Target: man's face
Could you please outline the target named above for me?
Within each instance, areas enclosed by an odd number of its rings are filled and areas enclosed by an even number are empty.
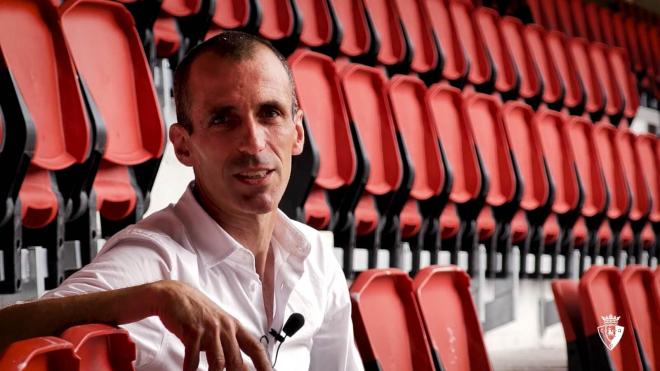
[[[215,208],[217,212],[231,215],[268,213],[276,209],[289,180],[291,168],[291,156],[301,153],[303,145],[302,111],[292,113],[292,93],[287,73],[276,56],[265,47],[257,47],[252,56],[240,61],[220,57],[212,53],[202,54],[191,66],[187,90],[189,95],[189,115],[192,121],[192,133],[188,133],[181,125],[173,125],[170,134],[177,156],[184,165],[193,167],[198,191],[207,207]]]

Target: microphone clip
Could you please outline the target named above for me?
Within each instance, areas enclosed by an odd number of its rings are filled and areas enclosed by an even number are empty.
[[[282,342],[285,340],[286,334],[283,337],[281,333],[276,331],[276,330],[271,328],[269,332],[270,335],[274,338],[276,342]]]

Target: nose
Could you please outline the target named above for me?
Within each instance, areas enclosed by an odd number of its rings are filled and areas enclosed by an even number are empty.
[[[243,125],[243,129],[241,132],[240,144],[239,149],[242,152],[253,155],[257,154],[265,148],[265,138],[266,134],[265,129],[257,120],[250,118],[245,121]]]

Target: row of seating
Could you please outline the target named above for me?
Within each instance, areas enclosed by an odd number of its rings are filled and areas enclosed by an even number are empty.
[[[564,279],[552,280],[552,287],[558,312],[560,317],[566,338],[569,370],[660,370],[660,351],[658,337],[660,326],[657,322],[660,311],[660,268],[654,271],[642,266],[628,266],[621,272],[616,267],[594,266],[589,269],[579,281]]]
[[[66,241],[76,241],[80,245],[82,264],[88,263],[97,251],[97,238],[111,236],[114,232],[140,219],[149,202],[150,192],[165,145],[164,127],[149,68],[131,14],[119,3],[89,0],[71,0],[58,7],[50,0],[8,0],[0,3],[0,71],[3,144],[0,154],[0,206],[0,247],[3,254],[4,280],[0,281],[0,292],[15,292],[21,288],[20,249],[24,246],[44,246],[48,254],[48,275],[46,287],[53,288],[62,281],[66,268],[61,260]],[[97,226],[97,210],[101,216],[101,232]]]
[[[454,266],[429,266],[419,271],[412,280],[407,273],[397,269],[378,269],[366,271],[357,276],[350,289],[355,340],[366,370],[414,370],[419,371],[444,370],[448,371],[471,370],[487,371],[492,369],[486,350],[481,327],[470,291],[470,277],[462,270]]]
[[[133,362],[136,358],[136,347],[126,330],[100,324],[90,324],[71,327],[62,333],[59,337],[51,336],[32,338],[15,342],[8,346],[0,356],[0,369],[7,371],[105,371],[131,371],[135,370]]]

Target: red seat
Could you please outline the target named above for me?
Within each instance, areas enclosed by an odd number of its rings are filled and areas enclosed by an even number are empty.
[[[637,90],[635,78],[630,65],[628,57],[624,49],[617,47],[611,47],[608,51],[608,57],[611,67],[612,67],[613,77],[619,89],[623,94],[624,101],[625,105],[623,113],[623,116],[629,120],[632,120],[636,115],[639,105],[639,95]]]
[[[454,266],[441,267],[437,266],[430,266],[420,271],[415,277],[413,283],[413,292],[423,320],[425,331],[430,341],[432,351],[444,370],[451,371],[492,370],[483,338],[482,331],[470,290],[470,278],[466,273]]]
[[[548,46],[547,35],[544,29],[538,25],[533,24],[525,26],[524,35],[530,48],[531,54],[537,65],[540,73],[543,87],[542,101],[549,107],[557,110],[561,108],[563,104],[564,94],[565,90],[563,86],[554,60],[551,55],[551,51]]]
[[[412,71],[421,74],[424,80],[434,82],[440,80],[441,76],[439,70],[441,64],[442,58],[440,54],[429,15],[426,11],[421,1],[395,0],[399,13],[409,39],[412,50],[412,60],[410,66]]]
[[[492,91],[495,81],[495,75],[492,64],[492,60],[487,48],[485,47],[482,34],[472,15],[473,9],[471,3],[458,1],[449,1],[449,10],[453,18],[457,31],[458,38],[467,55],[469,65],[468,82],[480,91],[488,92]]]
[[[660,334],[660,323],[656,322],[660,315],[660,303],[654,292],[654,275],[651,269],[637,265],[635,266],[628,266],[624,269],[621,277],[623,292],[623,300],[627,310],[630,315],[639,352],[643,359],[643,363],[656,370],[660,368],[660,343],[658,337]]]
[[[567,41],[564,34],[556,31],[547,32],[546,40],[549,53],[557,69],[558,74],[564,88],[564,93],[563,106],[567,108],[571,114],[580,115],[583,113],[586,99],[584,88],[576,69],[575,62],[569,55],[567,48]]]
[[[598,43],[603,43],[604,41],[603,31],[602,29],[605,25],[601,24],[601,18],[599,10],[601,6],[595,3],[587,2],[584,6],[585,13],[585,17],[589,34],[588,39],[593,42]]]
[[[460,221],[457,214],[456,209],[456,204],[449,202],[443,210],[443,211],[440,217],[441,237],[443,240],[455,237],[458,233],[460,225]]]
[[[593,63],[595,75],[599,80],[604,92],[605,108],[604,113],[608,116],[613,124],[618,125],[619,119],[623,116],[623,112],[625,107],[624,95],[617,82],[609,57],[609,47],[602,43],[592,43],[589,47],[589,54]]]
[[[636,38],[637,38],[640,51],[641,60],[645,68],[644,73],[650,78],[655,78],[656,71],[655,68],[655,64],[650,37],[651,29],[649,24],[641,19],[636,19]]]
[[[576,69],[585,89],[586,97],[585,108],[586,112],[590,114],[593,121],[597,121],[603,115],[605,108],[604,92],[596,74],[589,51],[589,43],[586,39],[580,38],[570,38],[568,42],[569,57],[575,61]]]
[[[568,0],[571,4],[571,15],[573,19],[574,29],[575,34],[573,36],[587,39],[591,38],[588,24],[586,18],[585,9],[583,0]]]
[[[202,0],[163,0],[161,4],[161,12],[165,14],[170,16],[181,17],[189,16],[199,11],[202,4]]]
[[[492,213],[492,209],[488,206],[484,206],[481,211],[477,219],[477,230],[479,241],[486,242],[492,237],[495,231],[496,227],[496,221]]]
[[[272,42],[285,55],[291,53],[295,48],[301,32],[300,17],[299,10],[293,6],[298,3],[287,0],[259,0],[261,7],[263,16],[257,33],[262,37]]]
[[[574,22],[573,12],[571,6],[571,0],[558,0],[555,2],[556,6],[557,14],[559,30],[569,37],[573,37],[576,36],[576,32]]]
[[[78,370],[80,361],[74,353],[72,344],[62,339],[55,337],[49,336],[47,337],[37,337],[15,342],[8,346],[0,355],[0,368],[4,371],[48,371],[71,370]]]
[[[366,57],[374,47],[374,40],[372,40],[372,36],[363,0],[333,0],[333,4],[343,31],[343,36],[341,41],[339,50],[342,55],[350,57]]]
[[[135,370],[133,363],[136,358],[136,347],[126,330],[113,327],[101,324],[86,324],[72,327],[64,331],[60,337],[72,343],[74,348],[75,353],[80,359],[80,371],[131,371]]]
[[[287,59],[291,67],[296,84],[296,88],[300,104],[310,129],[308,135],[312,136],[318,146],[321,162],[318,175],[314,183],[310,197],[305,205],[305,213],[308,224],[318,229],[332,228],[330,217],[330,208],[335,208],[339,205],[319,206],[326,197],[326,193],[332,191],[341,191],[351,184],[356,172],[356,156],[350,132],[348,119],[344,104],[344,98],[341,92],[339,79],[333,60],[326,56],[315,52],[299,49]]]
[[[317,48],[327,46],[336,41],[335,35],[336,31],[333,22],[332,15],[335,11],[331,9],[332,3],[327,1],[311,0],[296,0],[303,21],[302,26],[302,31],[300,37],[300,43],[304,46],[312,48]]]
[[[387,210],[383,206],[379,212],[376,199],[380,199],[382,204],[386,205],[401,184],[403,171],[389,100],[386,94],[386,80],[382,72],[375,68],[357,64],[349,64],[340,70],[340,77],[349,117],[359,134],[361,140],[364,145],[369,163],[369,175],[365,189],[356,208],[357,235],[361,236],[373,233],[380,221],[380,214]]]
[[[470,69],[466,53],[462,46],[457,32],[456,23],[444,0],[423,0],[423,5],[426,12],[429,16],[433,29],[438,39],[440,47],[444,54],[444,65],[442,71],[442,77],[458,87],[463,85]]]
[[[524,213],[521,208],[515,215],[511,223],[512,237],[512,242],[514,245],[518,245],[522,243],[526,239],[528,235],[527,221]]]
[[[590,370],[589,355],[589,351],[584,331],[584,326],[581,313],[578,286],[579,282],[571,279],[554,279],[551,283],[553,293],[558,314],[563,328],[566,341],[568,361],[568,367],[572,370]]]
[[[75,0],[66,3],[60,9],[61,22],[76,65],[82,78],[86,83],[107,132],[107,144],[94,187],[97,197],[97,205],[102,217],[103,235],[107,236],[140,218],[148,205],[149,195],[165,145],[164,127],[149,68],[131,15],[120,4],[87,0]],[[129,175],[129,166],[136,176]]]
[[[212,19],[212,26],[222,29],[228,30],[237,29],[243,29],[249,26],[253,19],[260,15],[261,10],[257,2],[248,0],[215,0],[215,10]]]
[[[584,275],[580,281],[579,286],[580,305],[585,335],[588,340],[591,369],[610,369],[632,371],[643,370],[636,342],[630,315],[624,302],[624,289],[622,285],[621,274],[617,268],[609,266],[592,266]],[[604,318],[612,318],[607,316],[614,316],[617,320],[617,325],[623,327],[623,333],[618,344],[611,349],[606,348],[601,336],[609,338],[609,334],[601,334],[599,327],[609,332],[617,329],[600,327],[605,325]]]
[[[401,25],[402,20],[397,7],[393,0],[363,0],[368,14],[371,20],[374,30],[380,41],[380,46],[376,58],[377,62],[386,66],[395,66],[408,65],[410,62],[410,55],[407,46],[406,36],[403,32]]]
[[[175,17],[165,17],[159,16],[154,23],[154,36],[156,47],[156,53],[159,58],[167,58],[176,54],[180,49],[182,41],[182,36],[178,28]]]
[[[485,7],[478,7],[473,12],[473,17],[480,32],[483,36],[484,44],[493,60],[493,65],[496,72],[495,89],[501,94],[504,99],[513,99],[517,97],[520,84],[520,77],[513,61],[510,51],[500,27],[500,21],[498,13],[493,9]]]
[[[538,68],[531,54],[530,48],[526,39],[523,35],[524,31],[524,26],[521,21],[516,18],[507,16],[501,18],[501,24],[502,32],[506,41],[521,79],[519,94],[526,102],[536,109],[540,103],[543,92],[541,76]]]
[[[434,367],[419,308],[412,291],[412,282],[407,273],[396,269],[376,269],[362,272],[355,280],[350,288],[355,341],[366,369],[377,369],[385,371],[433,371]]]
[[[628,54],[631,59],[633,70],[639,75],[643,75],[645,71],[640,48],[636,25],[637,21],[632,16],[628,15],[623,17],[623,32],[625,37]]]
[[[636,136],[636,142],[635,147],[638,157],[641,162],[640,167],[646,170],[642,172],[648,185],[652,203],[651,211],[648,219],[654,224],[660,223],[660,154],[656,136],[652,134],[642,134]]]

